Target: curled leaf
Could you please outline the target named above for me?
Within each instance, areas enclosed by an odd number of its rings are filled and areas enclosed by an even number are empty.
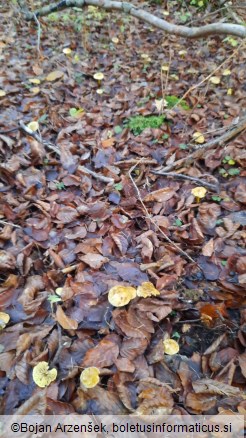
[[[57,372],[56,368],[49,370],[49,366],[48,362],[42,361],[37,364],[33,369],[33,379],[37,386],[43,388],[50,385],[50,383],[54,381],[55,380],[57,376]]]
[[[85,369],[84,369],[81,374],[80,379],[81,384],[86,388],[92,388],[96,386],[99,382],[100,381],[99,374],[99,369],[96,367],[89,367]]]
[[[113,306],[117,307],[121,307],[126,305],[132,300],[136,297],[137,293],[136,289],[132,287],[128,286],[114,286],[109,290],[108,295],[108,300]]]
[[[163,341],[164,351],[165,354],[172,355],[177,354],[179,351],[179,346],[177,342],[175,340],[171,339],[167,339]]]
[[[138,285],[137,292],[137,296],[145,298],[152,296],[156,296],[161,294],[160,293],[154,286],[151,282],[143,282],[139,287]]]

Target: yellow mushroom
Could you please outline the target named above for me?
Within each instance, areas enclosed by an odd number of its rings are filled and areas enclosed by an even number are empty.
[[[80,381],[83,387],[84,386],[86,388],[92,388],[96,386],[99,383],[100,379],[99,374],[100,370],[96,367],[88,367],[83,370],[80,376]]]
[[[101,82],[104,78],[104,74],[102,72],[98,72],[94,74],[93,77],[93,78],[97,80],[98,84],[99,88],[101,84]]]
[[[156,296],[160,295],[160,292],[156,289],[152,283],[148,282],[143,282],[139,287],[138,285],[137,292],[137,296],[145,298],[152,296]]]
[[[49,370],[49,365],[47,362],[43,361],[37,364],[33,369],[33,379],[37,386],[43,388],[50,385],[50,383],[54,381],[55,380],[57,376],[57,372],[56,368]]]
[[[108,301],[115,307],[121,307],[126,305],[133,299],[137,296],[137,292],[135,288],[128,286],[122,286],[118,285],[111,288],[108,293]]]
[[[169,355],[173,355],[178,353],[179,351],[179,345],[175,340],[171,339],[167,339],[163,341],[164,353]]]
[[[202,198],[204,198],[207,192],[206,188],[205,188],[201,186],[202,187],[197,187],[191,190],[192,195],[195,196],[195,199],[198,204]]]

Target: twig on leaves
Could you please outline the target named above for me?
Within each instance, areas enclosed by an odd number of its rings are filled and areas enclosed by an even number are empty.
[[[186,258],[193,263],[197,265],[197,264],[193,258],[191,257],[184,251],[166,235],[153,218],[146,207],[143,201],[139,190],[134,180],[133,179],[131,174],[138,164],[141,164],[141,158],[138,163],[131,167],[131,168],[128,173],[132,183],[137,193],[138,197],[139,200],[145,212],[146,216],[146,217],[158,230],[167,241],[181,254]]]
[[[20,128],[27,134],[32,137],[37,141],[42,144],[46,147],[54,152],[59,156],[61,155],[60,151],[58,147],[42,139],[42,138],[37,132],[33,132],[31,129],[26,126],[22,120],[20,120],[19,123]]]
[[[94,177],[94,178],[104,182],[113,184],[114,183],[114,179],[109,177],[106,177],[91,170],[86,168],[86,167],[80,165],[79,167],[78,165],[78,170],[85,174],[88,174]]]
[[[195,160],[193,159],[201,158],[205,150],[206,150],[213,146],[218,145],[220,146],[227,142],[231,139],[238,135],[246,129],[246,117],[244,117],[235,124],[235,122],[231,124],[229,128],[225,133],[218,137],[208,142],[198,146],[197,150],[185,157],[170,164],[159,170],[159,172],[167,172],[175,168],[179,168],[180,166],[187,165]]]
[[[219,190],[219,189],[218,185],[215,185],[202,180],[200,178],[194,177],[188,176],[190,175],[181,174],[170,172],[157,171],[151,170],[150,172],[156,175],[161,175],[174,178],[177,179],[183,179],[191,181],[201,185],[215,192],[218,192]]]
[[[41,28],[40,23],[35,13],[33,13],[33,16],[38,28],[38,33],[37,46],[37,50],[39,54],[40,52],[40,46],[41,32]]]
[[[11,223],[1,220],[0,219],[0,224],[7,225],[18,228],[23,228],[21,226]]]

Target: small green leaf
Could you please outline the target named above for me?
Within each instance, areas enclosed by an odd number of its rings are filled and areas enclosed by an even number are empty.
[[[114,127],[114,130],[115,134],[120,134],[122,131],[123,130],[121,126],[119,125],[118,125]]]
[[[231,158],[228,162],[229,165],[234,165],[237,163],[232,159]]]
[[[54,303],[62,301],[61,298],[56,295],[49,295],[47,299],[49,302]]]
[[[178,218],[177,218],[174,223],[176,226],[182,226],[183,224],[183,222]]]
[[[165,140],[169,138],[169,134],[165,133],[165,134],[161,137]]]
[[[58,190],[63,190],[65,187],[64,182],[58,182],[57,181],[56,186]]]
[[[216,225],[220,225],[223,224],[224,220],[223,222],[223,219],[220,219],[216,220]]]
[[[114,183],[114,187],[117,191],[121,191],[123,188],[123,187],[122,183],[116,183],[115,185]]]
[[[175,331],[172,335],[172,338],[175,339],[179,339],[180,337],[181,336],[179,332]]]
[[[227,173],[225,169],[224,168],[220,168],[219,171],[220,174],[223,175]]]
[[[231,176],[235,176],[240,174],[240,170],[237,168],[232,168],[228,170],[228,174]]]
[[[77,108],[79,109],[74,108],[70,108],[69,113],[70,116],[72,117],[76,117],[83,113],[85,111],[81,108]]]
[[[222,266],[226,266],[227,262],[227,260],[222,260],[221,263]]]
[[[223,199],[219,196],[215,196],[217,195],[213,196],[212,195],[212,200],[215,201],[219,202]]]
[[[181,143],[180,145],[179,143],[179,147],[181,150],[185,150],[188,149],[188,145],[183,143]]]

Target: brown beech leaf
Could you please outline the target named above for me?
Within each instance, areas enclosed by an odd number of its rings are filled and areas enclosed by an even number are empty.
[[[62,327],[63,328],[67,330],[76,330],[78,327],[78,323],[77,321],[70,318],[66,315],[61,306],[57,305],[56,317],[57,321]]]
[[[119,354],[119,346],[115,343],[107,339],[103,339],[96,347],[91,349],[86,352],[82,365],[83,367],[87,367],[94,366],[100,368],[109,367],[113,365]]]
[[[241,394],[241,392],[240,388],[234,387],[230,385],[211,379],[199,379],[201,380],[194,381],[192,382],[192,386],[196,394],[206,393],[220,395],[224,395],[230,397],[237,396]]]
[[[16,261],[14,256],[9,252],[2,250],[0,250],[0,269],[5,271],[6,270],[10,270],[15,269],[16,265]]]
[[[173,197],[175,193],[175,191],[174,189],[169,187],[165,187],[165,188],[160,189],[152,192],[145,196],[144,199],[145,202],[155,201],[158,202],[163,202],[167,201]]]
[[[75,220],[79,215],[76,209],[68,206],[64,206],[60,208],[57,214],[57,219],[64,223],[64,224],[69,223]]]
[[[170,391],[166,385],[156,379],[151,379],[146,381],[142,380],[139,385],[138,389],[139,393],[138,399],[139,401],[139,405],[136,412],[141,415],[166,415],[171,414],[174,403],[172,395]]]
[[[91,253],[89,253],[85,255],[79,257],[80,260],[84,262],[88,265],[93,269],[100,269],[103,265],[109,261],[109,259],[99,254]]]
[[[217,401],[216,397],[211,395],[205,394],[199,394],[191,392],[187,394],[186,399],[186,406],[191,409],[197,413],[203,413],[214,407],[216,405]]]
[[[238,358],[239,362],[239,363],[241,370],[242,373],[245,378],[246,378],[246,353],[241,354]]]

